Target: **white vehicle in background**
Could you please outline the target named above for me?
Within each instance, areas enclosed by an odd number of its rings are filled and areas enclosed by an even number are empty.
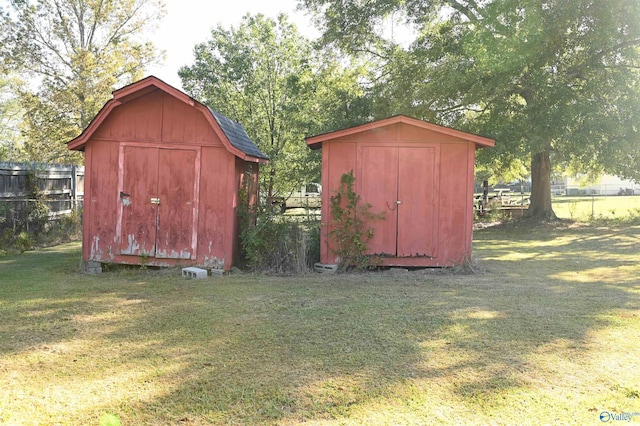
[[[322,186],[317,183],[309,183],[302,186],[299,190],[291,192],[286,196],[277,196],[271,197],[270,202],[271,206],[278,206],[282,213],[289,209],[299,208],[312,209],[319,209],[321,206],[321,202]]]

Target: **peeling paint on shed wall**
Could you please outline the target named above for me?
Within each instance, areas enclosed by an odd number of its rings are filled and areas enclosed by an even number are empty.
[[[86,175],[85,188],[85,208],[83,224],[83,260],[90,261],[155,265],[159,266],[190,265],[229,269],[233,263],[234,253],[237,249],[237,223],[236,219],[237,193],[241,176],[252,166],[257,180],[258,163],[268,161],[255,147],[238,124],[227,119],[225,125],[234,127],[233,138],[244,138],[237,141],[240,148],[232,144],[209,108],[195,101],[180,91],[153,77],[149,77],[115,92],[114,98],[106,104],[82,135],[69,143],[70,149],[85,150]]]
[[[182,259],[195,259],[197,241],[198,195],[200,176],[199,148],[177,146],[132,145],[121,143],[120,148],[118,192],[121,200],[116,227],[116,235],[120,236],[121,246],[120,254],[149,256],[159,258]]]

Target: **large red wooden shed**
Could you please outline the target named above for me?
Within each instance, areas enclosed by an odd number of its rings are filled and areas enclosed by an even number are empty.
[[[251,183],[253,197],[257,195],[258,164],[268,160],[249,138],[240,124],[198,102],[179,90],[151,76],[113,92],[113,98],[107,102],[83,133],[68,144],[68,149],[85,151],[85,191],[83,221],[83,260],[104,263],[143,264],[161,266],[190,265],[229,270],[238,249],[237,228],[238,189],[246,183]]]
[[[399,115],[393,117],[342,130],[307,138],[307,145],[313,149],[322,149],[322,207],[321,264],[339,264],[334,252],[335,244],[330,235],[331,225],[330,198],[339,188],[342,175],[352,170],[355,178],[355,190],[371,207],[371,213],[386,212],[384,220],[377,219],[370,222],[374,229],[374,238],[368,243],[369,254],[381,255],[382,266],[403,266],[432,267],[460,265],[471,257],[473,214],[474,166],[476,148],[493,146],[495,140]]]

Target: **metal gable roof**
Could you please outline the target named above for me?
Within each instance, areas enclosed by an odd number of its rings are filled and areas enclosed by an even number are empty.
[[[237,122],[216,111],[209,107],[207,107],[214,117],[231,144],[236,148],[250,156],[267,160],[269,159],[265,154],[261,152],[249,137],[243,127]]]

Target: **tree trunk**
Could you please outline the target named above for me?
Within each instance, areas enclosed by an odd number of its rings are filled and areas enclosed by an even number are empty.
[[[551,163],[548,149],[543,151],[532,155],[531,166],[532,185],[531,190],[531,203],[527,211],[525,216],[530,218],[549,221],[557,220],[557,217],[552,207],[551,196]]]
[[[276,171],[275,167],[272,163],[270,170],[269,171],[269,177],[267,183],[268,188],[267,189],[267,194],[270,199],[273,195],[273,188],[275,183],[275,179]]]

